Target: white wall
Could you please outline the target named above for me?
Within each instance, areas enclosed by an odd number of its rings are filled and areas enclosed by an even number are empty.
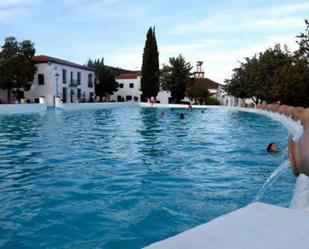
[[[123,84],[123,88],[120,88],[110,96],[110,100],[118,102],[118,96],[120,96],[125,100],[123,101],[127,102],[126,96],[132,96],[132,100],[131,101],[135,102],[140,102],[142,93],[140,89],[141,87],[141,78],[139,75],[137,78],[129,79],[119,79],[115,78],[118,83],[119,84]],[[160,91],[157,97],[155,98],[161,102],[159,103],[162,103],[167,104],[170,96],[170,92],[166,91]],[[130,83],[134,83],[134,87],[130,89]],[[134,99],[134,97],[138,97],[136,101]]]
[[[169,99],[171,96],[170,92],[168,91],[160,91],[158,94],[156,99],[160,101],[161,104],[167,104],[169,103]]]
[[[25,92],[25,97],[33,101],[37,98],[44,96],[46,99],[48,106],[54,106],[54,96],[56,96],[57,90],[56,88],[57,84],[57,80],[55,75],[58,73],[58,94],[62,99],[63,95],[63,87],[67,88],[67,102],[70,103],[71,101],[71,89],[73,93],[72,103],[77,101],[77,89],[81,89],[81,96],[85,95],[87,102],[92,92],[94,96],[94,79],[95,77],[94,72],[86,70],[54,63],[41,63],[36,65],[38,69],[34,77],[34,80],[30,90]],[[71,86],[71,81],[70,72],[73,72],[73,80],[77,82],[77,72],[81,72],[81,84],[75,87]],[[44,85],[38,85],[38,74],[44,74]],[[92,74],[92,80],[93,82],[92,87],[88,87],[88,74]],[[66,83],[63,82],[63,75],[62,71],[64,68],[67,72]]]
[[[118,102],[118,96],[120,96],[125,99],[123,100],[125,101],[129,101],[129,100],[126,99],[126,96],[130,96],[133,98],[130,101],[137,102],[141,101],[140,100],[140,97],[142,93],[140,90],[140,81],[141,77],[138,76],[136,79],[116,79],[119,85],[122,84],[123,84],[123,88],[121,88],[119,87],[117,91],[113,93],[110,97],[110,101],[111,100]],[[133,83],[133,88],[130,88],[130,83]],[[135,96],[138,99],[135,101],[134,99]]]
[[[35,101],[35,98],[36,99],[43,96],[46,98],[47,105],[52,106],[54,102],[54,98],[53,79],[54,76],[52,68],[52,64],[42,63],[43,64],[38,64],[36,65],[37,69],[37,71],[34,77],[33,83],[30,90],[29,91],[25,91],[25,98],[32,100],[30,101]],[[44,85],[39,85],[38,82],[38,74],[43,74],[44,76]]]

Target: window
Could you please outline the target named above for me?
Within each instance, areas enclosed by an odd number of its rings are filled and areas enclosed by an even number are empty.
[[[94,94],[95,93],[91,92],[89,94],[89,102],[94,102]]]
[[[131,101],[132,100],[132,96],[128,95],[127,97],[126,95],[126,101]]]
[[[118,94],[117,98],[117,102],[122,102],[122,96],[119,96]]]
[[[88,76],[88,86],[89,88],[93,88],[93,74],[89,73]]]
[[[130,88],[134,88],[134,83],[130,83],[129,86]]]
[[[77,72],[77,82],[80,86],[81,82],[81,73],[79,72]]]
[[[137,102],[138,101],[138,97],[136,96],[134,96],[134,101]]]
[[[77,98],[80,102],[81,100],[82,95],[81,97],[82,94],[81,93],[81,89],[79,87],[77,90]]]
[[[73,72],[71,70],[70,75],[70,83],[73,84]]]
[[[44,85],[45,81],[44,83],[44,74],[38,74],[38,84],[40,85]]]
[[[124,84],[120,83],[119,86],[119,88],[124,88]]]
[[[64,86],[62,91],[63,95],[63,98],[62,99],[63,103],[66,103],[67,101],[67,88],[65,87]]]
[[[63,69],[62,71],[62,75],[63,83],[65,84],[67,81],[67,70]]]

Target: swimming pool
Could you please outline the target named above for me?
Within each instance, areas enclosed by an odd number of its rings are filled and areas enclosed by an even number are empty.
[[[80,111],[51,111],[39,114],[0,116],[0,248],[140,248],[156,241],[161,240],[248,204],[253,201],[266,179],[287,155],[282,152],[278,155],[268,155],[265,151],[266,144],[276,141],[284,152],[286,147],[288,134],[281,124],[261,115],[222,109],[208,109],[203,113],[199,110],[164,110],[165,114],[160,116],[161,109],[131,107],[127,108]],[[266,192],[261,201],[288,207],[291,199],[295,181],[291,170],[287,170]],[[185,112],[185,119],[180,121],[178,117],[179,112]]]

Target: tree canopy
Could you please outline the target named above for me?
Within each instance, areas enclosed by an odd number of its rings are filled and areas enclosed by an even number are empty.
[[[300,33],[297,37],[299,39],[297,42],[299,46],[299,49],[300,50],[296,51],[296,56],[300,58],[300,59],[304,59],[308,64],[309,62],[309,20],[307,19],[305,19],[306,28],[304,33]]]
[[[210,95],[210,94],[206,85],[200,84],[197,83],[199,82],[194,81],[194,78],[193,80],[189,85],[186,92],[186,96],[190,98],[191,99],[193,99],[196,104],[205,104],[207,101]]]
[[[174,103],[179,103],[185,96],[187,88],[191,82],[191,75],[192,75],[191,71],[192,67],[190,63],[185,61],[185,60],[181,54],[177,58],[173,57],[169,59],[169,65],[164,65],[162,70],[161,79],[161,84],[163,89],[171,92],[171,96]]]
[[[10,90],[14,88],[18,89],[22,88],[26,90],[30,88],[36,71],[37,70],[33,61],[32,62],[32,58],[35,54],[35,50],[34,45],[30,40],[25,40],[21,42],[18,42],[15,37],[9,37],[5,39],[4,44],[0,53],[0,87],[4,89],[8,89],[8,101],[10,101]]]
[[[252,58],[247,57],[239,66],[234,69],[232,77],[226,81],[226,88],[229,94],[241,98],[252,98],[256,103],[259,101],[265,101],[269,103],[274,102],[279,102],[283,104],[299,106],[309,106],[309,24],[308,20],[305,20],[306,26],[306,32],[297,36],[298,39],[299,49],[293,53],[289,52],[286,46],[282,47],[278,44],[273,48],[269,48],[251,57]]]
[[[116,91],[117,91],[118,87],[118,83],[116,82],[115,77],[112,73],[110,68],[105,66],[104,63],[104,59],[102,58],[100,59],[94,59],[96,60],[89,59],[87,65],[95,69],[96,73],[95,91],[96,95],[100,97],[100,98],[104,97],[109,94],[111,94]]]
[[[247,57],[244,62],[240,63],[240,66],[234,69],[233,72],[232,79],[226,80],[228,92],[234,96],[242,98],[252,98],[256,102],[259,100],[270,102],[278,100],[277,91],[278,86],[279,85],[275,84],[274,78],[281,68],[286,65],[293,63],[289,52],[285,46],[283,50],[278,43],[274,48],[270,48],[260,53],[255,55],[251,58]]]
[[[143,99],[154,97],[156,97],[160,89],[159,76],[160,73],[159,68],[159,55],[156,38],[155,32],[155,28],[150,27],[147,33],[147,35],[143,54],[143,58],[141,74],[142,74],[141,83],[141,87],[142,95]]]

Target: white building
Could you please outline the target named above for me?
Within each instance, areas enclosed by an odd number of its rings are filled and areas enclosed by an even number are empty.
[[[132,72],[128,73],[123,73],[116,77],[116,80],[119,85],[119,86],[118,90],[111,95],[110,98],[111,101],[122,102],[126,102],[131,101],[136,102],[140,102],[142,93],[141,90],[141,72]],[[160,91],[157,96],[156,99],[158,101],[165,104],[169,103],[170,93],[167,91]]]
[[[217,98],[219,101],[221,105],[233,107],[243,107],[248,106],[250,105],[255,106],[255,105],[254,101],[250,98],[243,99],[235,97],[230,95],[225,91],[224,86],[221,85],[218,89],[217,92]]]
[[[54,106],[55,98],[58,95],[64,103],[82,102],[86,102],[94,98],[94,84],[95,74],[94,70],[88,67],[67,61],[60,59],[43,55],[35,56],[33,58],[38,71],[34,74],[34,79],[30,88],[22,90],[12,89],[11,91],[9,103],[14,103],[16,100],[16,93],[19,92],[19,98],[23,98],[32,103],[38,103],[40,97],[44,97],[48,106]],[[7,102],[8,90],[0,89],[0,102]]]
[[[118,84],[118,90],[113,93],[110,97],[110,100],[118,102],[127,102],[129,101],[140,102],[142,92],[140,90],[141,73],[139,72],[133,72],[131,73],[123,73],[116,77],[116,80]]]
[[[30,90],[24,92],[25,98],[33,102],[36,102],[38,98],[42,96],[46,98],[47,104],[49,106],[54,106],[54,100],[56,96],[60,97],[63,103],[86,102],[94,98],[94,82],[95,74],[94,70],[88,67],[67,61],[60,59],[43,55],[33,57],[33,61],[36,63],[37,71],[34,77],[33,83]]]

